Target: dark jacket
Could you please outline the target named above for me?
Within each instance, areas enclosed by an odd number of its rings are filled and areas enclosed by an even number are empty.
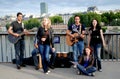
[[[42,37],[46,37],[45,30],[43,27],[39,27],[37,34],[37,39],[39,40],[38,44],[44,44],[51,45],[53,49],[54,46],[53,41],[54,34],[53,36],[53,31],[52,26],[49,30],[48,28],[48,35],[49,35],[46,40],[45,43],[42,43],[41,39]]]
[[[88,67],[87,65],[86,69],[92,67],[94,63],[94,59],[93,55],[90,55],[88,63]],[[82,65],[83,66],[85,62],[83,61],[85,61],[85,57],[87,56],[84,55],[82,56],[80,56],[79,59],[78,63]]]

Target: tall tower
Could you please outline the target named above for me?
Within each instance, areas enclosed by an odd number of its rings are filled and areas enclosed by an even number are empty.
[[[45,2],[41,2],[40,4],[41,16],[43,14],[47,14],[48,12],[48,7],[46,3]]]

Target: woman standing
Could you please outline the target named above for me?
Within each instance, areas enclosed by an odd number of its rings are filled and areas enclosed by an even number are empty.
[[[94,66],[97,67],[98,70],[99,71],[101,72],[102,71],[101,62],[101,56],[100,58],[101,54],[101,51],[102,43],[104,47],[105,45],[105,40],[104,42],[103,32],[97,20],[95,19],[93,19],[91,23],[91,28],[89,30],[89,35],[88,42],[88,46],[91,46],[93,48],[94,52],[95,61],[94,62]],[[97,63],[97,66],[96,65]]]
[[[51,27],[51,22],[49,18],[43,18],[41,25],[43,27],[40,27],[37,33],[37,39],[39,40],[38,43],[39,51],[41,55],[42,59],[42,62],[44,73],[48,74],[48,72],[50,72],[48,68],[48,67],[50,63],[48,62],[50,62],[49,57],[50,46],[51,46],[53,51],[55,50],[54,47],[52,40],[53,36],[52,32],[53,34],[53,31]]]

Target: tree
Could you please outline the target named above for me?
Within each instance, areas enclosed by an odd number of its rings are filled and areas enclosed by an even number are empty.
[[[10,23],[7,23],[6,25],[7,31],[10,25]]]
[[[87,17],[87,20],[86,21],[83,19],[86,24],[87,27],[89,27],[91,23],[92,20],[94,19],[98,20],[99,24],[101,21],[101,16],[99,14],[92,12],[88,12],[90,13],[85,14],[85,17]]]
[[[54,17],[50,17],[51,22],[52,24],[56,24],[63,23],[63,20],[61,16],[52,16]]]
[[[32,29],[34,27],[39,27],[40,25],[40,24],[39,20],[35,18],[32,18],[26,21],[24,21],[24,25],[26,29]]]
[[[120,19],[120,12],[118,12],[114,15],[116,15],[116,19]]]
[[[76,13],[73,15],[77,15],[80,16],[80,22],[86,26],[87,27],[89,27],[91,23],[91,22],[93,19],[97,19],[99,23],[100,21],[101,23],[101,16],[100,15],[95,13],[90,12],[85,14],[80,13]],[[70,18],[68,22],[68,26],[69,26],[74,23],[74,16]]]
[[[106,23],[104,24],[106,25],[110,25],[110,24],[116,17],[114,13],[112,12],[106,12],[101,15],[103,17],[102,22]],[[106,18],[106,19],[105,20],[105,18]]]

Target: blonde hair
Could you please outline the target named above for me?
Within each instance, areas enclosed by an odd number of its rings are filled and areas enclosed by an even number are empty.
[[[44,27],[43,23],[44,19],[47,19],[48,21],[47,28],[49,29],[51,26],[51,20],[49,18],[45,17],[42,19],[41,26]]]

